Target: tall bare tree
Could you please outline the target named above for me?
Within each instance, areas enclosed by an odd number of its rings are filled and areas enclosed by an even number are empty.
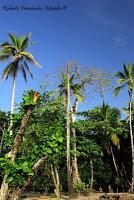
[[[67,83],[66,98],[66,123],[67,137],[66,135],[67,141],[66,147],[67,153],[67,176],[68,188],[70,195],[72,192],[72,185],[71,170],[71,166],[70,151],[70,70],[71,64],[69,61],[66,68],[66,75],[67,79],[66,77]]]

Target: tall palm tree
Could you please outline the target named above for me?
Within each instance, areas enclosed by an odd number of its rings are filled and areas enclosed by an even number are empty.
[[[114,88],[114,95],[117,96],[120,91],[126,87],[127,87],[129,96],[129,126],[130,132],[131,144],[132,160],[132,173],[131,190],[133,193],[134,189],[134,146],[133,135],[132,118],[132,106],[134,95],[134,65],[132,64],[127,65],[127,67],[124,63],[123,66],[123,72],[118,71],[115,75],[115,76],[119,78],[118,79],[117,81],[119,85],[118,87]]]
[[[33,44],[30,40],[31,33],[30,33],[25,36],[18,37],[14,34],[10,33],[8,34],[10,41],[8,42],[4,42],[6,43],[1,44],[0,57],[0,61],[6,61],[10,59],[12,59],[11,60],[4,70],[2,74],[2,79],[8,79],[8,77],[12,77],[13,81],[12,89],[11,108],[11,117],[10,128],[10,133],[12,136],[12,131],[13,121],[12,116],[14,112],[14,105],[15,95],[16,79],[19,71],[20,72],[21,70],[24,79],[27,83],[27,71],[30,75],[32,79],[33,77],[30,67],[29,69],[29,64],[31,64],[31,63],[37,66],[41,66],[39,64],[34,58],[32,54],[26,51],[27,48],[32,44]]]
[[[68,186],[69,194],[73,193],[72,192],[72,186],[71,171],[71,167],[70,152],[70,67],[71,67],[70,63],[68,63],[66,69],[66,83],[67,83],[66,87],[67,85],[66,90],[66,123],[67,137],[66,135],[67,141],[67,146],[66,144],[67,148],[67,178]]]
[[[76,119],[76,114],[78,110],[78,106],[79,102],[83,102],[84,98],[82,94],[83,89],[84,85],[80,83],[80,84],[75,83],[77,84],[72,84],[72,87],[71,87],[73,95],[75,96],[74,106],[71,109],[71,122],[72,124],[75,123]],[[72,162],[73,170],[72,179],[73,177],[73,184],[79,183],[81,181],[78,168],[77,154],[77,150],[76,139],[77,139],[76,135],[76,131],[74,127],[72,126],[71,125],[71,130],[74,141],[73,146],[74,153]]]
[[[113,143],[119,150],[119,138],[115,132],[114,134],[113,130],[112,132],[110,126],[108,129],[107,127],[107,133],[110,137],[110,143],[112,142],[112,144],[110,144],[109,143],[110,154],[111,154],[114,166],[117,173],[118,175],[118,169],[115,158],[113,150],[112,145]],[[100,106],[100,113],[103,121],[104,121],[108,124],[110,124],[113,119],[111,117],[112,113],[111,112],[110,106],[104,102],[104,101],[103,99],[103,104],[101,108]],[[118,117],[119,117],[118,115],[117,119],[118,121]]]
[[[78,102],[83,100],[84,99],[82,93],[83,87],[83,83],[75,83],[76,74],[74,72],[73,75],[68,77],[66,76],[68,75],[64,74],[61,77],[61,84],[59,86],[60,91],[60,95],[66,96],[65,97],[66,104],[68,103],[68,99],[67,101],[68,96],[67,91],[68,93],[68,81],[70,89],[69,87],[70,94],[74,95],[75,97],[74,106],[72,107],[70,103],[69,112],[70,118],[70,122],[73,123],[76,121],[76,115],[78,107]],[[73,167],[73,171],[72,175],[73,183],[78,182],[80,182],[80,178],[78,170],[77,155],[76,138],[76,132],[74,127],[70,126],[71,131],[74,141],[73,147],[74,153],[73,159],[72,162]],[[70,114],[71,112],[71,116]]]

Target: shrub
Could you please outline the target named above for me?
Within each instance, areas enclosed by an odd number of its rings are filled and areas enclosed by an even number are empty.
[[[88,185],[81,181],[82,182],[75,182],[73,185],[74,190],[76,193],[83,194],[85,195],[88,191],[88,187],[90,187]]]

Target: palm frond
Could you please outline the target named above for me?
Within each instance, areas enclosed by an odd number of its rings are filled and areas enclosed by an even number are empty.
[[[2,44],[1,48],[2,48],[0,52],[0,55],[5,54],[10,54],[10,56],[12,56],[19,52],[19,50],[15,45],[9,44]]]
[[[101,116],[102,116],[104,120],[107,120],[109,118],[110,114],[110,109],[108,108],[110,108],[108,104],[108,102],[106,105],[103,99],[103,104],[101,108],[100,109]]]
[[[31,42],[29,42],[30,36],[31,38],[31,33],[27,33],[29,34],[24,38],[22,43],[21,48],[23,51],[27,48],[29,44],[34,44]]]
[[[23,51],[22,48],[23,43],[25,39],[25,36],[20,36],[22,37],[18,38],[18,46],[21,51]]]
[[[124,113],[128,116],[129,116],[129,108],[123,107],[122,109]]]
[[[26,72],[22,64],[21,69],[23,76],[24,79],[27,83],[27,77]]]
[[[1,44],[0,47],[2,48],[6,46],[7,46],[11,45],[7,42],[5,42]]]
[[[0,56],[0,61],[5,61],[9,59],[10,58],[10,54],[3,54],[1,55]]]
[[[62,90],[63,89],[65,88],[63,84],[61,84],[57,87]]]
[[[8,65],[7,66],[4,70],[2,74],[1,79],[6,79],[10,76],[14,76],[16,72],[16,68],[15,70],[16,67],[14,62],[12,62]]]
[[[72,83],[75,77],[75,74],[73,74],[70,78],[70,83]]]
[[[84,85],[82,84],[73,84],[72,87],[73,90],[79,92],[80,92],[84,89]]]
[[[127,66],[127,69],[129,73],[129,77],[131,77],[133,73],[133,66],[134,65],[130,64]]]
[[[62,96],[66,96],[67,92],[67,90],[65,89],[61,90],[59,90],[59,95]]]
[[[134,64],[132,64],[132,73],[134,79]]]
[[[11,41],[14,45],[15,46],[17,46],[17,36],[16,35],[12,33],[8,33],[9,36]]]
[[[8,34],[10,38],[13,45],[14,46],[18,48],[20,50],[21,50],[21,46],[24,39],[24,36],[20,37],[20,38],[15,35],[15,34],[10,33]]]
[[[123,62],[124,73],[126,77],[129,77],[129,73],[128,68]]]
[[[126,82],[126,79],[122,79],[124,78],[120,79],[122,78],[118,79],[117,82],[120,84],[124,84],[122,83]]]
[[[25,68],[26,68],[31,77],[32,79],[33,77],[33,75],[31,70],[27,63],[24,61]]]
[[[114,133],[111,134],[111,139],[112,143],[116,146],[119,146],[119,141],[120,141],[118,136]]]
[[[125,73],[124,75],[123,73],[119,71],[115,73],[114,72],[114,76],[115,76],[121,79],[126,79]]]
[[[24,51],[19,54],[23,56],[24,56],[25,59],[29,62],[39,67],[41,67],[41,66],[34,58],[32,54]]]
[[[114,88],[113,92],[114,90],[114,94],[112,95],[117,96],[120,91],[127,85],[125,84],[122,85],[115,88]]]
[[[78,101],[83,103],[84,101],[84,96],[77,93],[74,93],[75,97],[79,100]]]

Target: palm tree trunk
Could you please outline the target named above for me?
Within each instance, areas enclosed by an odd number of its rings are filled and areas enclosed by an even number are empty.
[[[125,167],[122,161],[122,165],[126,179],[127,183],[131,186],[131,184],[128,177]]]
[[[30,107],[27,112],[27,113],[23,118],[21,122],[21,124],[18,132],[14,140],[13,148],[11,150],[9,154],[11,158],[11,159],[13,162],[16,158],[18,150],[23,138],[25,131],[27,125],[31,115],[34,107]]]
[[[112,147],[111,145],[110,149],[112,157],[112,158],[114,165],[115,169],[118,175],[118,170],[115,158]]]
[[[11,159],[13,162],[16,158],[18,150],[23,138],[25,131],[25,129],[29,120],[31,115],[34,108],[35,107],[30,107],[28,110],[26,115],[24,115],[24,117],[22,119],[20,127],[18,132],[14,140],[13,148],[11,150],[8,154],[8,155]],[[1,194],[0,198],[1,197],[0,199],[3,200],[7,200],[8,190],[8,183],[6,181],[6,176],[5,176],[2,183],[1,187],[0,196]]]
[[[70,195],[72,192],[72,185],[71,172],[71,168],[70,153],[70,64],[68,64],[67,67],[67,87],[66,102],[66,124],[67,136],[66,140],[67,138],[67,145],[66,143],[67,147],[66,145],[67,151],[67,178],[68,188]]]
[[[4,137],[4,130],[2,128],[2,133],[0,145],[0,156],[2,152],[3,143]]]
[[[56,166],[55,168],[54,166],[56,178],[57,186],[56,184],[57,195],[58,200],[60,197],[60,183],[59,174]]]
[[[16,75],[13,79],[13,83],[12,92],[11,105],[11,114],[15,113],[14,112],[14,105],[15,95],[16,81]]]
[[[13,81],[12,93],[11,102],[11,114],[10,119],[9,132],[11,136],[13,133],[13,121],[14,107],[15,95],[16,81],[16,76],[14,76]]]
[[[133,94],[133,90],[130,94],[130,98],[129,109],[129,123],[130,131],[131,145],[132,159],[132,177],[131,188],[131,192],[133,192],[134,190],[134,150],[133,135],[132,120],[132,108]]]
[[[73,183],[78,182],[82,181],[81,180],[79,174],[78,166],[77,153],[76,138],[76,132],[74,127],[71,127],[71,131],[73,136],[74,141],[73,148],[74,152],[74,156],[72,160],[73,172],[72,176],[73,180]],[[71,121],[73,124],[76,120],[76,114],[78,107],[78,100],[76,97],[75,102],[75,103],[71,113]]]
[[[6,182],[6,178],[8,177],[5,176],[2,182],[0,193],[0,200],[7,200],[8,198],[8,183]]]
[[[82,181],[81,180],[79,174],[78,165],[77,152],[76,154],[77,150],[76,142],[75,141],[73,146],[74,152],[74,157],[72,161],[73,169],[73,174],[72,179],[73,177],[73,183],[78,182]],[[76,137],[75,131],[72,131],[73,135],[74,140]]]
[[[90,190],[92,190],[93,186],[94,175],[93,162],[91,157],[90,160]]]

